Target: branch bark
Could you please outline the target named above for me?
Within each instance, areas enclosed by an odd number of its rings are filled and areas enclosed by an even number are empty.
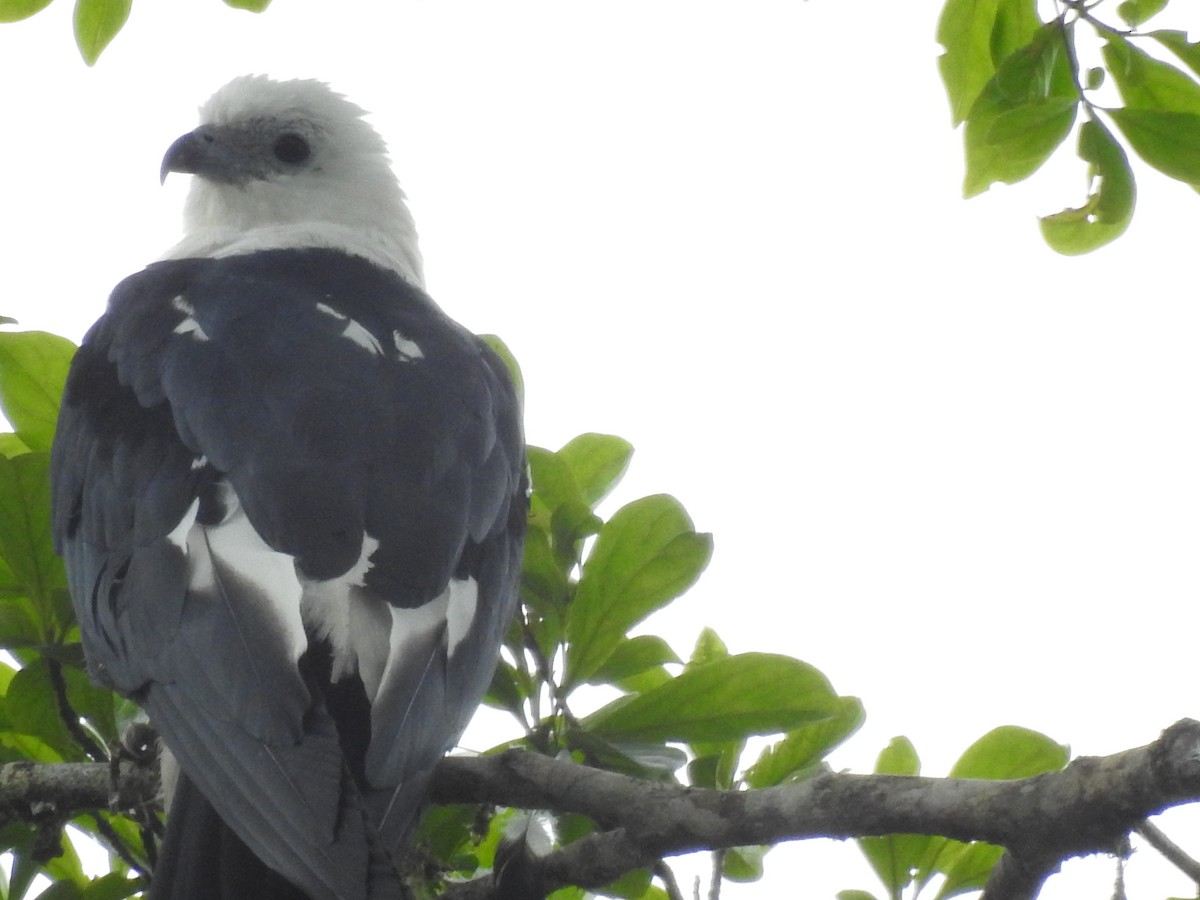
[[[530,862],[536,882],[548,891],[567,884],[599,888],[633,869],[654,866],[661,858],[688,852],[824,837],[837,839],[899,833],[936,834],[964,841],[980,840],[1006,847],[1008,852],[985,891],[987,900],[1029,900],[1064,859],[1084,854],[1115,852],[1142,820],[1169,807],[1200,799],[1200,723],[1186,719],[1167,729],[1156,743],[1106,757],[1077,759],[1062,771],[1016,781],[987,781],[828,773],[805,781],[758,791],[716,791],[641,780],[516,750],[481,758],[450,757],[439,764],[434,783],[434,802],[479,803],[584,814],[596,820],[602,831]],[[134,808],[154,801],[159,788],[153,767],[124,762],[114,783],[105,764],[11,764],[0,767],[0,817],[27,817],[47,804],[63,817],[90,808]],[[446,900],[481,900],[497,896],[490,877],[447,887]]]

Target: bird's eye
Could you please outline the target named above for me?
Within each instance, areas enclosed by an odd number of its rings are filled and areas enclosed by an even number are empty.
[[[295,165],[302,163],[310,156],[311,151],[308,143],[301,135],[289,133],[279,137],[273,146],[273,152],[276,158],[284,163]]]

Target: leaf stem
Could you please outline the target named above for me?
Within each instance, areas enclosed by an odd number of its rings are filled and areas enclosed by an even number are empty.
[[[74,709],[69,699],[61,665],[56,659],[46,656],[47,670],[56,700],[59,715],[68,731],[90,759],[97,762],[107,761],[109,755],[87,732],[81,724],[79,715]]]

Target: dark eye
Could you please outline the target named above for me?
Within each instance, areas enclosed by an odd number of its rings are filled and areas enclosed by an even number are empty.
[[[308,143],[302,136],[289,133],[281,136],[277,139],[273,147],[273,152],[276,158],[282,162],[293,165],[303,163],[310,155],[311,151]]]

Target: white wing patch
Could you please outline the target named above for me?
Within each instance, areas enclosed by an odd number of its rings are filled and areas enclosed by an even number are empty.
[[[336,579],[303,582],[302,616],[319,638],[327,638],[330,642],[333,657],[331,677],[334,682],[357,671],[364,682],[369,697],[373,698],[378,686],[387,652],[390,625],[385,602],[371,597],[363,588],[364,579],[372,564],[370,558],[380,544],[378,540],[364,533],[359,560],[345,573]]]
[[[190,334],[196,341],[208,341],[209,337],[194,317],[195,310],[193,306],[187,302],[183,295],[178,295],[171,301],[173,308],[184,314],[183,320],[179,322],[173,330],[173,333],[183,335]]]
[[[199,498],[196,498],[178,524],[166,536],[167,540],[181,550],[186,551],[189,535],[195,523],[199,508]]]
[[[411,671],[411,654],[422,654],[428,658],[419,662],[418,669],[425,671],[440,645],[445,644],[448,656],[452,656],[472,625],[477,606],[478,586],[474,578],[462,580],[452,579],[443,593],[433,600],[417,608],[391,607],[391,625],[390,644],[380,683],[385,683],[395,670]],[[414,685],[412,692],[414,696],[419,688]]]
[[[419,345],[414,341],[408,338],[398,331],[393,331],[393,337],[394,343],[399,359],[403,362],[409,362],[424,358],[424,355]]]
[[[215,561],[224,568],[233,571],[267,602],[294,659],[298,661],[308,646],[300,613],[301,586],[295,570],[293,557],[270,548],[252,526],[231,486],[222,482],[218,487],[227,512],[223,520],[215,525],[196,524],[200,499],[195,500],[179,524],[167,535],[167,539],[184,550],[188,558],[190,587],[202,595],[213,595],[216,584]]]
[[[341,336],[347,338],[365,349],[374,355],[382,355],[383,351],[379,341],[363,326],[355,320],[349,319]]]
[[[320,312],[346,324],[341,336],[350,340],[374,355],[383,355],[382,346],[372,333],[358,322],[326,304],[318,303],[315,308]]]
[[[448,606],[446,613],[448,656],[453,657],[459,645],[469,631],[476,613],[478,596],[478,585],[473,577],[463,580],[451,580],[446,591],[449,595]]]

